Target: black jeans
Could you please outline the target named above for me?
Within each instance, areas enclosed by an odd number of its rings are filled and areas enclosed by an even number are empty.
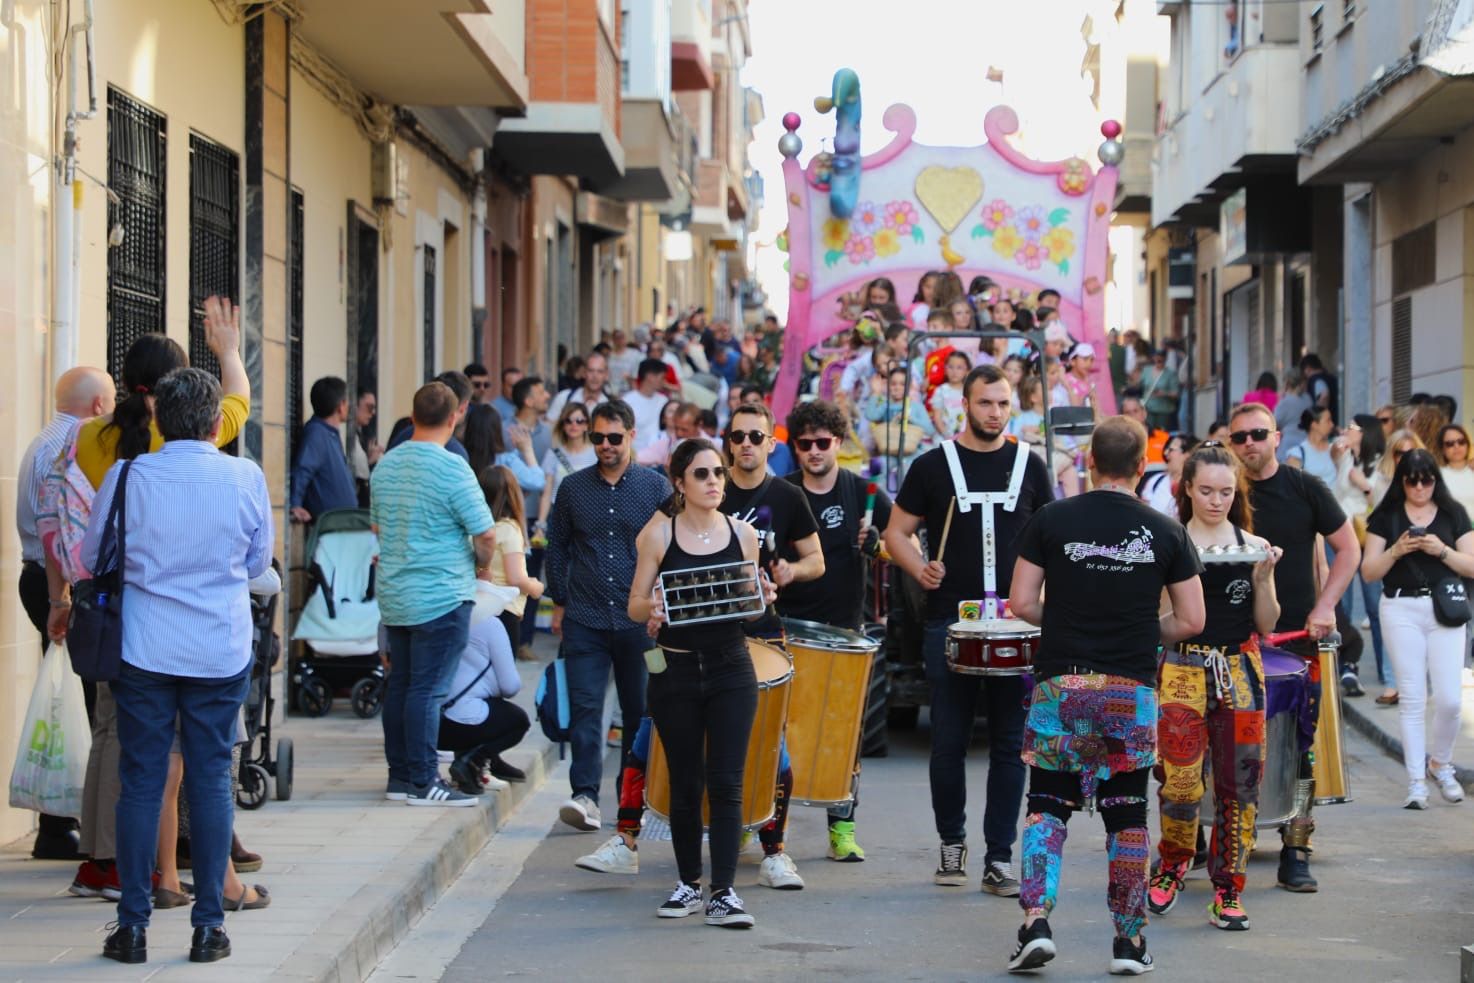
[[[528,714],[509,700],[497,697],[485,701],[488,707],[488,717],[478,725],[462,724],[442,714],[440,722],[437,748],[454,752],[459,757],[468,756],[474,759],[486,759],[514,747],[524,737],[530,726]]]
[[[647,706],[665,749],[671,781],[670,828],[681,881],[694,885],[701,880],[702,797],[704,789],[710,806],[709,838],[711,861],[711,886],[714,891],[733,886],[741,827],[744,765],[757,704],[756,674],[744,639],[739,639],[727,645],[695,653],[666,652],[667,670],[649,676]]]

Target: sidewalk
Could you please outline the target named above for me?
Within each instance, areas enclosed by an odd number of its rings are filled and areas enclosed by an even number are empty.
[[[1397,761],[1402,762],[1403,752],[1399,707],[1378,705],[1374,700],[1383,690],[1376,684],[1374,664],[1371,658],[1371,640],[1365,633],[1367,654],[1363,659],[1362,683],[1367,695],[1359,698],[1343,698],[1342,705],[1347,725],[1357,730]],[[1474,793],[1474,671],[1466,667],[1463,671],[1461,731],[1453,749],[1457,778],[1467,791]]]
[[[76,864],[30,860],[28,839],[0,848],[0,980],[212,980],[249,978],[294,981],[363,981],[436,901],[519,804],[542,786],[557,762],[556,748],[545,740],[535,721],[523,743],[504,757],[528,773],[528,781],[485,796],[475,809],[410,808],[382,799],[384,780],[381,721],[358,719],[341,699],[327,718],[292,717],[272,735],[293,737],[296,758],[294,792],[291,802],[270,801],[254,812],[237,810],[236,829],[245,845],[265,858],[263,869],[242,879],[269,887],[273,903],[265,910],[226,914],[234,955],[217,965],[189,964],[189,908],[156,912],[149,930],[149,963],[129,967],[100,958],[105,925],[116,917],[113,903],[71,897],[67,892]],[[524,688],[515,701],[530,712],[541,663],[518,663]],[[556,643],[541,634],[536,648],[546,661]]]

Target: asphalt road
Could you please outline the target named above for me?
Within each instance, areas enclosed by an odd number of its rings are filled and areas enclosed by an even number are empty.
[[[1001,979],[1020,916],[1016,901],[981,894],[981,801],[987,759],[982,743],[974,746],[967,777],[975,800],[968,826],[979,849],[969,865],[973,886],[948,889],[930,883],[937,851],[926,777],[926,715],[918,731],[893,736],[891,757],[866,760],[858,838],[869,854],[863,865],[827,861],[823,811],[797,807],[791,820],[788,849],[809,885],[802,892],[780,892],[756,886],[758,849],[742,857],[736,886],[758,924],[747,932],[707,928],[698,917],[661,921],[653,914],[677,877],[668,842],[643,842],[638,876],[603,875],[577,870],[572,862],[607,836],[575,833],[556,822],[556,804],[567,785],[546,789],[523,806],[546,811],[521,817],[547,835],[523,846],[524,864],[478,904],[490,911],[444,972],[443,980],[470,981],[514,977],[579,981],[799,979],[948,980]],[[1319,809],[1314,868],[1322,889],[1315,895],[1292,895],[1273,887],[1278,837],[1266,832],[1250,866],[1245,902],[1254,927],[1247,933],[1226,933],[1208,926],[1205,911],[1210,895],[1205,872],[1194,873],[1177,907],[1146,929],[1160,979],[1289,978],[1306,981],[1457,980],[1459,946],[1474,942],[1474,881],[1470,880],[1472,802],[1453,807],[1436,799],[1427,813],[1399,809],[1405,783],[1400,766],[1355,735],[1348,735],[1354,802]],[[1059,906],[1051,920],[1060,953],[1040,976],[1060,981],[1105,978],[1112,932],[1105,906],[1105,836],[1098,817],[1077,815],[1071,822]],[[514,849],[499,834],[465,876],[500,866],[496,852]],[[424,928],[433,934],[437,912],[429,913]],[[613,756],[604,794],[612,796]]]

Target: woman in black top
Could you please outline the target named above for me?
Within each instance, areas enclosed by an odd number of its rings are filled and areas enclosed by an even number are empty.
[[[740,836],[744,763],[757,703],[756,676],[740,621],[726,621],[683,627],[666,626],[663,596],[656,588],[657,574],[759,558],[758,536],[747,523],[727,517],[718,510],[725,492],[726,468],[717,447],[705,439],[689,439],[675,449],[668,468],[676,491],[669,516],[657,512],[637,539],[637,564],[628,601],[628,615],[633,621],[659,623],[658,642],[664,653],[665,669],[650,674],[646,704],[666,750],[671,785],[670,826],[680,879],[674,893],[658,910],[659,917],[680,918],[702,909],[701,879],[702,797],[704,787],[710,806],[711,895],[705,906],[707,924],[748,929],[754,921],[732,888]],[[761,573],[765,605],[773,604],[777,592]]]
[[[1213,765],[1215,812],[1208,870],[1216,892],[1209,909],[1210,923],[1223,930],[1246,930],[1250,927],[1241,900],[1247,862],[1253,846],[1261,766],[1264,754],[1265,681],[1255,632],[1272,632],[1280,613],[1272,573],[1280,551],[1250,532],[1253,523],[1246,478],[1236,457],[1214,442],[1188,456],[1177,493],[1177,510],[1194,544],[1200,549],[1248,545],[1269,550],[1269,557],[1256,563],[1205,563],[1201,576],[1206,613],[1204,632],[1165,651],[1159,673],[1160,713],[1158,727],[1161,828],[1160,860],[1148,885],[1148,905],[1155,914],[1164,914],[1175,904],[1194,856],[1206,754]]]
[[[1410,784],[1404,808],[1425,810],[1429,791],[1423,774],[1432,778],[1447,802],[1460,802],[1464,795],[1451,763],[1454,741],[1459,732],[1465,629],[1440,623],[1435,614],[1433,593],[1446,578],[1474,576],[1474,535],[1468,514],[1451,494],[1434,459],[1429,451],[1415,448],[1400,456],[1387,493],[1368,519],[1362,575],[1369,583],[1381,578],[1383,594],[1380,604],[1383,640],[1396,678],[1405,764]],[[1425,712],[1431,680],[1433,707],[1432,731],[1425,744]]]

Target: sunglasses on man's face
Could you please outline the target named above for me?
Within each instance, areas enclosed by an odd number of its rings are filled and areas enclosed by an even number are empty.
[[[747,441],[751,443],[755,446],[761,444],[770,436],[761,430],[742,431],[738,430],[729,431],[728,438],[733,445],[740,445]]]
[[[607,441],[611,446],[616,447],[620,446],[623,442],[626,436],[624,433],[614,432],[608,433],[594,432],[589,435],[589,439],[596,447],[601,445]]]
[[[1230,439],[1236,445],[1243,445],[1252,439],[1255,443],[1265,442],[1272,431],[1267,428],[1256,428],[1249,430],[1231,432]]]
[[[818,437],[816,438],[796,438],[796,444],[800,452],[807,452],[816,447],[819,451],[828,451],[833,443],[833,437]]]
[[[472,384],[473,388],[478,390],[485,389],[490,389],[494,386],[491,381],[474,381]]]
[[[1404,483],[1413,486],[1431,486],[1436,484],[1436,478],[1432,473],[1424,473],[1410,474],[1404,478]]]
[[[703,482],[714,476],[719,480],[724,480],[728,470],[723,466],[709,467],[703,466],[691,469],[690,474],[691,478],[698,482]]]

